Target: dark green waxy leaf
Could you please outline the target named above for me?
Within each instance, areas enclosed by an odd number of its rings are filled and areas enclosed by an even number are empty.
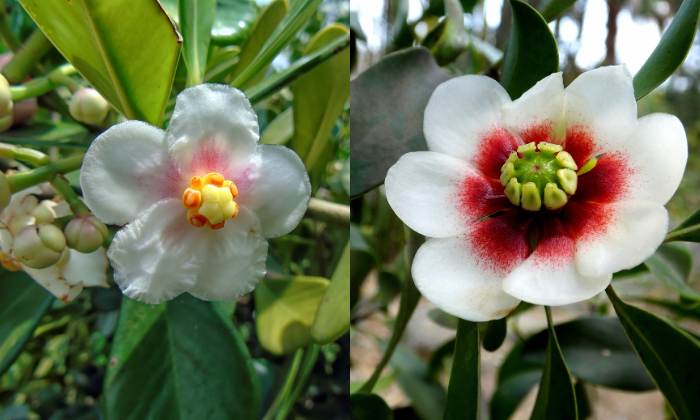
[[[311,329],[311,336],[317,343],[326,344],[334,341],[348,330],[350,323],[350,246],[348,242],[345,248],[341,258],[336,267],[332,277],[331,282],[324,294],[317,311]]]
[[[352,160],[351,173],[351,196],[356,197],[383,183],[387,170],[405,153],[418,150],[426,150],[426,145],[423,133],[423,115],[425,107],[435,87],[449,78],[448,74],[438,66],[429,51],[423,48],[412,48],[390,54],[351,82],[351,113],[350,120],[352,136],[351,147]]]
[[[188,72],[188,85],[192,86],[201,83],[204,79],[207,62],[208,51],[211,38],[211,31],[214,21],[216,13],[216,0],[178,0],[179,12],[179,21],[183,39],[183,54]]]
[[[648,267],[650,272],[659,280],[663,281],[667,285],[678,292],[683,298],[700,301],[700,292],[694,289],[687,283],[693,263],[692,254],[684,246],[677,244],[664,244],[649,258],[643,263]]]
[[[531,419],[543,420],[556,418],[561,420],[578,419],[578,414],[576,398],[571,376],[558,342],[548,307],[546,307],[549,327],[549,334],[546,357],[538,392],[532,414]]]
[[[428,370],[426,364],[416,355],[409,349],[399,346],[396,350],[390,364],[393,369],[399,385],[412,403],[414,409],[422,419],[431,420],[435,420],[442,419],[445,408],[446,396],[444,388],[437,382],[428,376]]]
[[[128,118],[143,120],[159,126],[169,96],[180,51],[181,36],[157,1],[113,0],[109,2],[94,0],[53,1],[49,2],[38,0],[20,0],[21,4],[53,44],[108,101]]]
[[[575,0],[549,0],[540,8],[542,17],[547,21],[551,21],[555,19],[561,15],[575,3]]]
[[[677,227],[668,233],[665,241],[679,241],[700,242],[700,210],[698,210],[690,216]]]
[[[458,326],[453,358],[453,362],[449,384],[444,419],[455,420],[475,420],[479,418],[480,398],[480,352],[478,323],[460,320]]]
[[[461,53],[468,47],[468,37],[464,25],[464,12],[460,3],[456,0],[444,0],[445,5],[446,17],[423,39],[423,45],[431,50],[432,54],[440,65],[445,65],[450,63]]]
[[[42,317],[49,309],[54,298],[24,272],[9,272],[1,269],[0,274],[0,378],[13,363],[29,340]]]
[[[154,418],[187,419],[204,418],[208,419],[255,418],[259,415],[259,386],[253,364],[242,339],[227,315],[209,302],[200,301],[187,294],[162,305],[148,305],[124,298],[118,328],[114,341],[111,358],[105,381],[104,403],[106,419],[139,419]]]
[[[501,318],[501,319],[489,321],[486,325],[486,329],[484,333],[483,341],[482,345],[485,350],[490,351],[496,351],[503,343],[507,333],[507,322],[506,318]]]
[[[394,418],[393,413],[384,400],[379,396],[375,394],[363,393],[356,393],[351,396],[351,420],[391,420]]]
[[[622,301],[610,286],[605,290],[628,336],[639,356],[668,402],[677,418],[683,420],[700,418],[700,378],[697,374],[696,370],[688,367],[696,366],[700,356],[700,341],[686,332],[678,328],[666,320]]]
[[[558,71],[559,61],[558,51],[556,42],[545,20],[533,7],[520,0],[510,0],[513,13],[513,22],[509,42],[505,54],[501,79],[501,83],[509,93],[512,99],[518,98],[538,81],[551,74]]]
[[[0,133],[0,142],[30,146],[38,148],[55,146],[62,147],[87,148],[90,143],[95,136],[95,134],[87,130],[83,125],[70,122],[51,122],[31,124],[31,126],[23,127]]]
[[[670,25],[664,33],[660,41],[650,56],[636,75],[633,80],[635,95],[637,100],[645,96],[662,83],[682,64],[686,57],[695,37],[698,18],[700,11],[700,0],[684,0]]]

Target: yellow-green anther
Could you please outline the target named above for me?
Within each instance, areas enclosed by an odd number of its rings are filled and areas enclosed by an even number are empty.
[[[554,183],[546,183],[544,190],[544,204],[547,209],[552,210],[556,210],[562,208],[568,202],[568,198],[567,194]]]
[[[520,206],[521,196],[521,185],[516,178],[511,178],[505,188],[504,192],[506,196],[511,203],[516,206]]]
[[[597,158],[593,157],[585,163],[577,173],[578,176],[582,175],[594,169],[597,164]]]
[[[521,206],[526,210],[532,211],[536,211],[540,210],[541,206],[541,199],[539,190],[534,182],[527,182],[522,185],[521,190]]]
[[[536,146],[535,142],[531,142],[526,144],[525,144],[518,147],[517,152],[523,154],[525,154],[536,151]]]
[[[559,184],[564,191],[570,195],[572,195],[576,192],[577,186],[577,173],[570,169],[559,169],[556,173]]]
[[[562,152],[557,153],[556,158],[557,162],[564,168],[572,169],[574,171],[578,169],[577,165],[573,158],[569,153],[565,151],[560,151]]]
[[[515,174],[515,168],[513,163],[507,161],[501,168],[501,173],[500,180],[502,185],[505,186],[509,181]]]
[[[510,162],[515,163],[519,158],[517,152],[511,152],[509,155],[508,160],[507,158],[506,162]]]
[[[542,152],[551,153],[551,154],[555,154],[563,150],[562,146],[557,144],[545,142],[541,142],[537,144],[538,149]]]

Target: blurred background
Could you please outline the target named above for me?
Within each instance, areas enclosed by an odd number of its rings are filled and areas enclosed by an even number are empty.
[[[382,189],[378,188],[353,201],[353,303],[351,345],[351,390],[357,390],[367,380],[380,360],[395,321],[402,278],[407,269],[402,250],[405,244],[403,227],[386,203]],[[566,84],[585,71],[602,65],[624,64],[634,75],[653,51],[682,2],[678,0],[577,0],[573,6],[549,24],[559,46],[560,64]],[[412,317],[396,352],[375,389],[393,409],[397,418],[441,418],[450,365],[444,356],[453,342],[455,320],[422,299]],[[444,18],[445,10],[441,0],[352,0],[350,5],[351,23],[356,45],[352,75],[356,77],[387,54],[412,45],[431,45],[431,32]],[[700,206],[700,40],[697,35],[685,63],[666,82],[639,102],[639,116],[655,112],[667,112],[680,117],[686,129],[690,154],[683,182],[668,207],[674,227]],[[511,22],[511,7],[502,0],[462,0],[464,25],[470,40],[470,47],[445,67],[454,74],[481,73],[491,75],[506,49]],[[660,419],[670,415],[659,391],[630,392],[586,384],[584,389],[589,401],[588,415],[596,419]],[[539,306],[508,319],[506,343],[494,352],[482,351],[482,412],[490,412],[487,405],[497,388],[498,369],[517,342],[547,327],[544,312]],[[657,305],[678,295],[647,274],[616,279],[616,289],[625,297],[656,313],[671,317],[690,330],[700,332],[697,307],[693,316],[682,315],[670,305]],[[553,309],[555,322],[562,322],[588,314],[611,313],[606,296],[599,296],[591,301]],[[536,385],[518,405],[512,418],[528,419],[536,397]],[[688,283],[697,290],[698,264],[686,260],[687,266],[682,271]],[[686,245],[697,262],[700,249],[695,243]],[[545,0],[531,0],[529,4],[541,10]]]

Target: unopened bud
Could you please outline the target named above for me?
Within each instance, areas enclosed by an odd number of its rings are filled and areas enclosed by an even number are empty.
[[[10,87],[9,83],[5,77],[0,74],[0,116],[4,117],[9,116],[11,125],[12,117],[11,113],[13,108],[13,103],[10,91]]]
[[[66,245],[66,241],[62,231],[56,226],[49,224],[42,225],[34,225],[26,227],[19,232],[15,237],[14,244],[14,253],[17,259],[23,264],[29,267],[39,269],[48,267],[58,262],[61,258],[65,250]]]
[[[48,200],[43,200],[31,211],[31,215],[34,216],[37,224],[44,224],[53,223],[56,217],[56,213],[54,209],[56,204],[52,201]]]
[[[93,216],[80,216],[71,220],[66,226],[64,230],[67,243],[69,247],[83,253],[89,253],[93,252],[102,246],[108,235],[108,231],[107,227]]]
[[[69,104],[69,110],[72,117],[78,121],[86,124],[98,126],[102,124],[108,115],[110,108],[109,104],[95,89],[89,88],[82,88],[74,94]]]

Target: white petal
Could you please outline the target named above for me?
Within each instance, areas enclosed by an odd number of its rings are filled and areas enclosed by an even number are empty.
[[[114,269],[114,279],[125,295],[146,303],[158,303],[171,299],[188,290],[194,285],[199,268],[200,262],[198,251],[204,243],[201,237],[203,230],[190,225],[186,218],[186,211],[178,199],[162,200],[145,211],[133,222],[124,227],[116,234],[108,251],[108,256]]]
[[[468,229],[470,221],[478,217],[482,217],[480,205],[466,207],[462,204],[470,201],[465,195],[468,191],[464,189],[465,181],[472,178],[486,190],[491,189],[480,175],[465,162],[445,154],[433,152],[413,152],[404,155],[389,169],[385,182],[387,200],[398,217],[413,230],[423,235],[436,238],[457,236]]]
[[[267,242],[260,233],[260,227],[256,217],[243,208],[235,219],[227,221],[223,229],[215,231],[210,230],[202,265],[196,283],[188,292],[196,297],[205,300],[230,300],[245,294],[253,290],[258,282],[265,274],[265,267],[268,247]]]
[[[104,248],[100,248],[92,253],[83,253],[70,249],[68,259],[63,267],[63,275],[67,282],[72,285],[81,285],[85,287],[109,287],[107,280],[107,274],[108,262]]]
[[[294,229],[299,223],[306,211],[311,191],[310,181],[304,165],[298,155],[290,149],[283,146],[259,145],[260,164],[248,181],[244,181],[248,185],[238,189],[240,193],[237,201],[251,210],[260,221],[264,237],[277,237],[288,233]]]
[[[259,134],[257,117],[248,100],[242,92],[229,86],[217,84],[204,84],[186,89],[177,96],[176,104],[171,120],[167,135],[170,152],[186,179],[195,175],[202,175],[213,171],[221,173],[230,179],[244,170],[247,162],[255,152]]]
[[[490,129],[500,125],[502,121],[502,107],[511,101],[509,96],[500,84],[491,78],[484,76],[467,75],[451,79],[439,85],[433,93],[427,105],[424,116],[424,132],[428,147],[432,151],[439,152],[465,159],[471,159],[474,155],[482,135]]]
[[[79,295],[83,288],[80,284],[76,285],[72,285],[67,282],[64,277],[61,269],[58,264],[42,269],[35,269],[24,266],[23,270],[28,274],[39,284],[56,297],[64,302],[69,302]]]
[[[502,291],[502,277],[498,274],[480,267],[465,241],[459,238],[449,238],[447,239],[428,239],[418,250],[413,262],[412,273],[416,286],[425,297],[443,310],[462,319],[478,322],[501,318],[507,315],[520,301]]]
[[[534,304],[555,306],[564,305],[589,299],[604,290],[610,282],[613,274],[609,273],[595,277],[585,277],[577,271],[574,257],[575,245],[570,238],[560,237],[539,244],[536,250],[504,279],[503,284],[504,291],[519,299]]]
[[[93,142],[85,155],[81,171],[80,181],[86,204],[99,220],[109,224],[124,224],[135,219],[139,213],[155,203],[166,195],[169,189],[168,171],[169,159],[162,130],[139,121],[127,121],[114,126],[103,133]]]
[[[626,143],[624,153],[633,169],[629,179],[629,198],[636,200],[645,200],[665,204],[673,195],[681,182],[688,156],[688,145],[685,131],[681,122],[673,115],[657,113],[648,115],[639,119],[637,127]]]
[[[601,276],[637,266],[653,254],[663,241],[668,227],[668,215],[666,209],[660,204],[652,202],[638,201],[621,201],[611,205],[612,219],[607,225],[606,231],[589,239],[582,240],[577,243],[576,258],[577,269],[583,275],[593,277]]]
[[[623,142],[636,126],[637,114],[637,108],[631,76],[624,66],[609,66],[595,69],[584,73],[577,77],[565,90],[566,123],[568,127],[580,125],[590,130],[597,147],[596,153],[603,152],[616,148],[617,144]]]
[[[533,126],[548,123],[552,125],[551,129],[558,123],[562,121],[564,114],[564,89],[562,77],[562,73],[558,72],[550,75],[541,80],[516,100],[511,103],[505,105],[503,109],[504,114],[504,118],[509,128],[514,131],[519,132]]]

